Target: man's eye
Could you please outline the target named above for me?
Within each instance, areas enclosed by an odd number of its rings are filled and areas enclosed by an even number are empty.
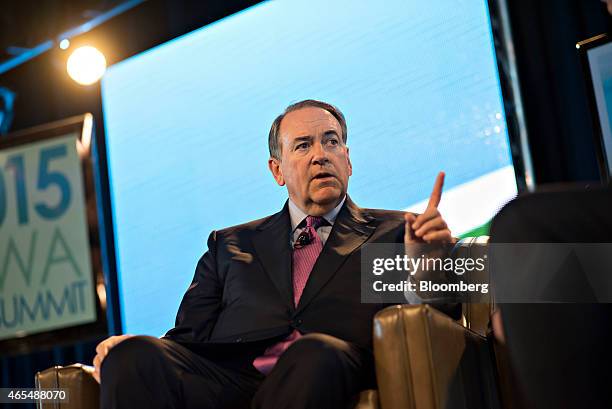
[[[328,142],[330,145],[335,146],[339,144],[339,141],[336,139],[330,139]]]
[[[306,149],[308,147],[308,143],[304,142],[302,143],[301,143],[296,146],[296,150]]]

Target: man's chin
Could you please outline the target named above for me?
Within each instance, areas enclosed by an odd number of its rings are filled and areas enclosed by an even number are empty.
[[[332,204],[336,204],[340,201],[343,196],[343,192],[335,186],[331,186],[319,188],[312,196],[312,201],[317,204],[321,206],[327,206]]]

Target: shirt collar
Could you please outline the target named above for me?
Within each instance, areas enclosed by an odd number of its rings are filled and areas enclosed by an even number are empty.
[[[301,210],[290,198],[288,201],[288,208],[290,216],[291,221],[292,231],[294,231],[297,227],[308,215]],[[333,209],[329,212],[322,216],[332,227],[340,210],[346,199],[346,194],[339,204]]]

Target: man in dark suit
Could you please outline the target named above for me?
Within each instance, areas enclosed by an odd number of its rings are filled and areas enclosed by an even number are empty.
[[[97,379],[101,376],[102,408],[240,408],[344,408],[359,391],[375,385],[372,350],[372,318],[384,305],[360,303],[360,248],[365,243],[453,242],[452,236],[438,210],[444,174],[439,175],[427,209],[421,216],[397,211],[360,209],[346,193],[352,168],[346,143],[347,135],[346,123],[339,109],[320,101],[306,100],[290,106],[273,123],[269,136],[269,168],[277,183],[287,187],[289,199],[281,211],[269,217],[214,232],[209,237],[208,250],[199,261],[194,278],[180,305],[175,327],[162,338],[124,335],[107,339],[98,346],[95,361]]]

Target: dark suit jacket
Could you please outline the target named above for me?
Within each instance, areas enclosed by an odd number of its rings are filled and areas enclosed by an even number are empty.
[[[371,349],[373,316],[386,305],[360,303],[360,248],[367,242],[402,243],[404,235],[404,212],[358,208],[348,196],[336,219],[329,237],[312,271],[297,308],[293,304],[291,267],[292,263],[290,240],[291,226],[287,203],[280,212],[265,218],[214,232],[209,237],[208,250],[198,262],[194,278],[181,303],[174,328],[167,333],[166,337],[189,346],[234,343],[251,343],[282,338],[290,334],[294,328],[303,333],[325,333],[367,349]]]

